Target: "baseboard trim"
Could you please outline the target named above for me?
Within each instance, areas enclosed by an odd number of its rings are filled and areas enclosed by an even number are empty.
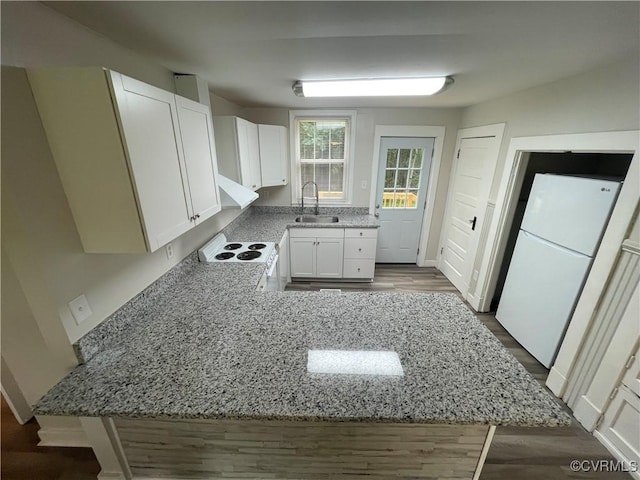
[[[578,421],[586,430],[591,431],[595,428],[598,420],[602,412],[597,408],[583,395],[579,398],[573,413],[574,416]]]
[[[554,365],[551,369],[545,383],[548,388],[560,399],[564,393],[566,386],[567,381],[566,377],[557,370]]]
[[[41,428],[37,433],[41,440],[38,444],[38,446],[71,447],[85,447],[92,448],[83,429],[81,428]]]

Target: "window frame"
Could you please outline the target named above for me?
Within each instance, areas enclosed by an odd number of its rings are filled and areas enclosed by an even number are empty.
[[[355,159],[356,110],[290,110],[289,114],[290,142],[291,176],[291,205],[296,206],[300,205],[301,199],[301,163],[299,159],[299,143],[298,120],[315,120],[319,121],[334,120],[345,120],[349,123],[345,131],[344,187],[344,199],[320,199],[319,204],[325,206],[343,206],[352,204],[353,182],[353,175]]]

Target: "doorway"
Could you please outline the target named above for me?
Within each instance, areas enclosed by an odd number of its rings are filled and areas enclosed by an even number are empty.
[[[491,299],[490,310],[495,312],[502,294],[507,273],[513,254],[517,237],[523,218],[528,199],[532,188],[535,175],[544,173],[597,178],[619,182],[624,180],[631,162],[633,155],[629,153],[584,153],[562,152],[529,152],[528,159],[523,181],[518,195],[512,223],[508,231],[504,256],[500,266],[495,290]]]
[[[380,145],[380,154],[376,193],[375,214],[380,223],[376,255],[376,263],[417,263],[420,235],[426,203],[425,201],[434,143],[434,138],[382,137]]]
[[[445,127],[439,126],[395,125],[376,125],[374,135],[369,204],[369,213],[373,215],[376,211],[376,204],[378,206],[377,189],[380,167],[381,147],[383,138],[387,137],[402,138],[428,138],[433,140],[433,147],[431,157],[431,162],[428,175],[422,177],[425,183],[426,189],[423,202],[424,207],[418,236],[417,257],[412,260],[418,267],[435,267],[436,263],[434,252],[439,239],[431,233],[431,225],[434,215],[434,209],[436,201],[436,188],[438,180],[444,145]],[[366,188],[366,182],[362,182],[362,188]],[[427,258],[428,252],[432,252],[431,258]],[[377,263],[381,261],[376,258]]]

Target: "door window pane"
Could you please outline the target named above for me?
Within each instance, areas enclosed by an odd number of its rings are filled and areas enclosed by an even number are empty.
[[[419,202],[419,192],[424,149],[388,149],[387,154],[387,159],[383,197],[382,208],[407,209],[416,209]]]
[[[388,149],[387,154],[387,159],[386,168],[395,168],[397,167],[397,163],[398,149]]]

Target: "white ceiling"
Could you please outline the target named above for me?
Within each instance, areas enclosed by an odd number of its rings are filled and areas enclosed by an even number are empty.
[[[129,48],[153,59],[176,72],[198,74],[206,79],[214,93],[244,106],[321,107],[404,106],[461,107],[546,83],[626,58],[638,58],[640,43],[640,2],[498,2],[360,1],[212,2],[46,1],[48,6]],[[427,98],[329,99],[305,99],[294,97],[291,86],[295,80],[433,75],[453,74],[456,84],[442,94]]]

